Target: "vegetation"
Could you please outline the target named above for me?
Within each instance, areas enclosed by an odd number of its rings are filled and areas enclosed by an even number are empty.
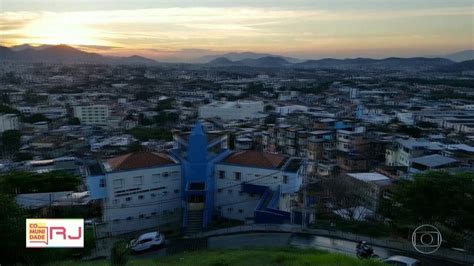
[[[22,122],[29,123],[34,123],[46,121],[49,121],[49,119],[45,116],[42,114],[34,114],[30,116],[24,116],[21,118]]]
[[[68,124],[71,125],[80,125],[80,119],[76,117],[71,117],[73,118],[68,119]]]
[[[176,122],[179,118],[179,116],[177,113],[173,113],[165,112],[161,111],[158,115],[154,117],[155,122],[160,125],[168,123],[172,123]]]
[[[18,172],[11,172],[4,175],[0,175],[0,193],[10,194],[11,195],[23,193],[32,193],[51,192],[75,190],[75,188],[81,183],[80,177],[65,172],[55,171],[53,172],[44,173]]]
[[[129,250],[125,241],[119,241],[115,243],[114,244],[111,250],[111,264],[115,266],[116,265],[118,266],[127,264],[129,254]]]
[[[404,125],[401,125],[398,129],[398,130],[400,133],[404,133],[414,138],[418,138],[421,137],[421,130],[417,127],[408,126]]]
[[[397,80],[414,84],[433,85],[443,85],[457,87],[465,87],[472,88],[474,85],[472,80],[456,79],[432,79],[412,78],[402,78]]]
[[[229,250],[199,251],[179,254],[167,257],[163,257],[156,259],[134,259],[129,261],[126,265],[166,265],[221,266],[234,266],[232,265],[252,266],[257,265],[261,266],[274,265],[313,265],[336,266],[378,266],[386,265],[379,261],[361,260],[340,254],[333,254],[322,251],[310,249],[303,250],[294,248],[257,248],[253,249]],[[107,261],[95,261],[93,262],[83,262],[79,265],[88,265],[92,266],[109,265]],[[73,263],[67,263],[55,265],[69,265]]]
[[[1,226],[0,235],[0,239],[5,240],[0,242],[0,250],[2,250],[2,264],[9,265],[21,264],[22,265],[34,265],[49,264],[53,262],[75,258],[79,259],[81,257],[88,254],[95,246],[95,242],[93,232],[86,228],[84,232],[84,248],[79,248],[75,249],[67,248],[35,249],[26,248],[24,239],[26,226],[26,218],[34,218],[26,213],[27,212],[17,205],[13,196],[0,193],[0,222]]]
[[[134,138],[138,139],[140,141],[148,141],[153,139],[160,140],[164,140],[168,141],[172,140],[172,133],[168,130],[164,129],[154,128],[138,127],[130,130],[129,131],[130,134],[132,134]]]
[[[277,120],[277,118],[276,114],[269,114],[265,119],[265,121],[264,119],[265,124],[275,124]]]
[[[1,139],[3,146],[4,151],[9,152],[16,152],[19,150],[21,143],[21,135],[20,131],[16,130],[6,130],[8,131],[4,131],[1,137]]]
[[[401,222],[409,222],[416,224],[423,222],[441,223],[449,227],[460,230],[474,230],[474,173],[465,172],[467,173],[452,174],[441,171],[423,173],[418,175],[413,182],[407,181],[401,183],[395,194],[395,200],[398,204],[394,208],[394,218]]]
[[[168,109],[173,109],[174,107],[175,102],[174,99],[171,98],[167,99],[158,102],[157,107],[156,106],[155,111],[162,111]]]
[[[0,113],[13,114],[19,114],[20,112],[18,110],[8,106],[9,105],[0,104]]]

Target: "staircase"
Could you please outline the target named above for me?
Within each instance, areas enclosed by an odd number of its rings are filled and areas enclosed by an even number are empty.
[[[268,192],[263,199],[263,202],[261,208],[263,210],[267,209],[269,204],[272,199],[274,192],[270,190]]]
[[[202,231],[203,211],[204,210],[189,210],[188,213],[188,221],[186,231],[189,234],[198,233]]]

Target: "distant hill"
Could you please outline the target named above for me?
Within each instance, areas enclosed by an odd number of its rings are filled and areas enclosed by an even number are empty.
[[[244,52],[238,53],[232,52],[234,53],[229,53],[218,55],[210,55],[201,57],[193,61],[196,63],[209,63],[214,60],[220,58],[225,58],[231,61],[239,61],[247,59],[259,59],[265,57],[278,57],[283,59],[291,63],[298,63],[303,61],[305,61],[300,59],[289,57],[285,57],[277,55],[262,53]]]
[[[462,51],[446,55],[445,55],[441,57],[446,58],[456,62],[460,62],[470,60],[474,60],[474,50],[464,50],[466,51]]]
[[[81,63],[104,64],[144,64],[148,65],[157,63],[157,61],[138,56],[122,57],[105,56],[95,53],[85,52],[67,45],[41,46],[41,48],[35,47],[28,45],[24,45],[11,48],[0,46],[0,61],[33,62],[67,63]]]
[[[470,71],[474,71],[474,60],[469,60],[461,62],[452,64],[453,65],[445,66],[441,67],[438,69],[437,70],[445,72],[459,72]]]
[[[207,65],[212,67],[233,66],[256,67],[282,67],[291,66],[291,63],[284,59],[279,57],[266,56],[268,57],[263,57],[255,59],[245,59],[236,61],[232,61],[224,57],[220,57],[210,61]]]
[[[208,65],[215,66],[231,66],[236,64],[236,62],[232,61],[225,57],[220,57],[216,58],[207,63]]]
[[[294,67],[301,68],[321,68],[344,69],[381,69],[404,70],[427,70],[450,65],[454,63],[448,59],[440,58],[426,58],[422,57],[408,58],[399,58],[391,57],[393,58],[379,59],[362,58],[348,59],[329,59],[331,58],[316,60],[310,60],[300,63],[294,65]]]
[[[9,48],[14,51],[21,51],[27,49],[40,50],[44,49],[48,47],[50,47],[53,45],[43,45],[35,46],[28,44],[20,44],[22,45],[18,45],[10,47]]]

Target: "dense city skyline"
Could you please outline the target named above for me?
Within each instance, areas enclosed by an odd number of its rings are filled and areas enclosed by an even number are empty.
[[[137,54],[160,60],[189,59],[210,54],[247,51],[277,54],[302,58],[343,57],[374,57],[439,55],[473,48],[473,20],[474,8],[471,1],[344,1],[300,1],[290,3],[281,1],[262,1],[258,3],[243,0],[230,3],[220,3],[216,1],[202,1],[198,4],[188,1],[103,1],[96,3],[92,1],[20,1],[3,0],[0,14],[1,44],[8,46],[23,44],[66,44],[90,51],[110,55],[126,55]]]

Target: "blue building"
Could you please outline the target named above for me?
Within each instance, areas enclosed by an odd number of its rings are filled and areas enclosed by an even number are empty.
[[[174,134],[175,147],[167,153],[141,152],[124,155],[101,162],[87,178],[92,198],[103,200],[104,222],[112,224],[122,232],[154,227],[167,223],[181,223],[183,229],[188,232],[195,232],[207,228],[215,217],[220,217],[254,223],[290,223],[295,215],[291,215],[292,207],[298,199],[298,193],[302,185],[302,159],[257,151],[230,151],[227,147],[227,136],[222,134],[206,134],[202,125],[198,122],[189,134]]]

